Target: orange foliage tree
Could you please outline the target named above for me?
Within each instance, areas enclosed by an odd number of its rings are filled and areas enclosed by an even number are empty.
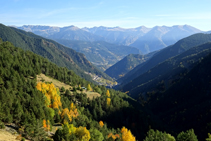
[[[104,125],[103,121],[100,121],[99,123],[100,127],[103,127]]]
[[[121,140],[122,138],[122,141],[135,141],[135,137],[132,135],[131,131],[124,127],[121,129],[122,136]]]
[[[50,121],[48,119],[46,123],[46,121],[44,118],[43,122],[43,126],[46,131],[49,131],[50,129]]]
[[[120,138],[119,134],[117,134],[113,135],[113,133],[109,133],[107,137],[110,138],[111,136],[114,141],[116,138]]]
[[[45,118],[43,121],[43,127],[46,128],[47,127]]]

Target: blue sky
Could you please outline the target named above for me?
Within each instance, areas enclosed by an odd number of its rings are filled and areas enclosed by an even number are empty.
[[[61,26],[59,27],[74,25],[80,27],[108,26],[111,27],[119,26],[125,28],[129,28],[138,27],[143,25],[147,27],[160,26],[165,25],[167,26],[188,24],[202,30],[206,31],[211,30],[211,0],[0,0],[1,5],[0,8],[0,23],[7,25],[14,25],[18,26],[27,25],[42,25]]]

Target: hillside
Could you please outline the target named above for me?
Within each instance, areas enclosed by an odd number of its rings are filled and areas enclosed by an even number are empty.
[[[124,91],[129,91],[130,96],[137,98],[141,96],[147,99],[148,96],[157,92],[158,91],[165,91],[169,89],[169,87],[180,80],[182,78],[182,74],[184,75],[188,73],[197,63],[202,61],[207,55],[211,53],[211,42],[204,44],[190,49],[179,55],[171,58],[159,64],[155,67],[146,72],[134,79],[129,83],[125,85],[122,89]]]
[[[90,81],[92,81],[92,77],[88,75],[84,73],[86,72],[93,73],[99,76],[101,76],[107,79],[111,80],[112,79],[99,70],[88,61],[83,54],[77,52],[72,49],[66,47],[57,43],[57,42],[35,35],[35,34],[14,28],[10,28],[0,24],[0,39],[1,37],[3,41],[9,41],[13,43],[16,46],[20,47],[25,50],[29,50],[35,53],[47,58],[52,62],[62,67],[67,67],[67,68],[72,70],[82,77]]]
[[[142,140],[149,128],[149,124],[154,127],[154,125],[145,109],[136,109],[137,103],[124,93],[93,84],[79,77],[72,71],[70,71],[66,68],[59,67],[44,58],[29,51],[24,51],[20,48],[15,47],[9,42],[3,42],[0,40],[0,92],[0,128],[3,128],[6,123],[15,125],[14,129],[25,138],[32,140],[42,140],[52,138],[59,141],[64,140],[81,140],[86,137],[89,140],[110,140],[113,138],[123,138],[124,136],[120,130],[120,128],[127,133],[134,139],[136,138]],[[37,82],[36,75],[40,75],[41,73],[47,76],[60,81],[71,86],[72,89],[56,88],[52,82]],[[82,86],[86,87],[88,92],[95,92],[100,94],[101,96],[91,100],[87,98],[87,94],[83,93]],[[49,137],[48,134],[53,125],[56,133]],[[72,128],[76,129],[73,135],[68,132]],[[134,123],[138,127],[134,128]],[[81,131],[82,135],[77,133]],[[59,126],[60,128],[55,129],[55,128]]]
[[[89,61],[99,68],[104,71],[109,67],[117,62],[127,55],[130,54],[141,53],[139,50],[133,47],[125,46],[121,45],[117,45],[106,42],[101,41],[95,42],[78,41],[68,40],[64,40],[56,39],[57,42],[73,49],[84,54]]]
[[[130,54],[106,70],[105,73],[109,75],[111,77],[115,79],[118,79],[122,77],[128,72],[134,68],[138,65],[145,62],[152,56],[152,54],[147,56],[147,55],[134,54]]]
[[[207,132],[210,132],[210,119],[211,115],[210,111],[211,105],[210,106],[211,100],[210,94],[211,86],[210,88],[211,78],[210,74],[211,70],[210,63],[211,65],[211,55],[207,56],[201,61],[187,74],[178,82],[176,83],[166,91],[156,93],[150,97],[146,104],[150,108],[154,114],[158,115],[161,120],[170,126],[169,131],[171,130],[173,132],[183,129],[185,130],[190,128],[194,128],[195,132],[198,136],[200,140],[204,140],[205,136],[207,136]],[[176,128],[170,128],[174,126]]]
[[[13,125],[14,129],[21,135],[19,139],[40,140],[50,140],[60,141],[65,140],[70,141],[83,140],[84,138],[88,141],[95,140],[103,141],[104,140],[119,140],[128,141],[143,140],[147,141],[154,136],[158,138],[174,139],[174,137],[169,134],[158,131],[154,132],[151,128],[163,130],[167,129],[165,123],[162,123],[157,117],[152,115],[149,111],[124,93],[112,89],[108,89],[103,86],[97,86],[76,75],[73,71],[57,66],[46,59],[29,51],[24,51],[20,48],[15,47],[9,42],[4,42],[0,39],[0,115],[0,128],[5,128],[5,124],[9,125]],[[85,86],[89,92],[95,92],[100,94],[100,96],[91,101],[83,91],[81,86]],[[62,87],[55,87],[54,83],[59,83],[54,81],[56,79],[70,86],[71,89],[65,89]],[[40,75],[48,77],[45,82],[37,82],[37,75]],[[196,134],[193,134],[191,129],[191,136],[187,130],[187,135],[183,132],[180,133],[185,139]],[[209,62],[204,66],[208,66]],[[54,82],[47,82],[49,80]],[[172,130],[168,130],[170,133]],[[209,68],[207,71],[210,72]]]
[[[205,43],[211,41],[211,34],[205,34],[199,33],[201,34],[195,34],[180,40],[176,43],[173,45],[161,50],[157,53],[145,63],[143,64],[145,65],[139,65],[129,72],[123,77],[117,80],[121,85],[122,86],[139,76],[148,71],[160,63],[161,63],[167,59],[171,58],[184,52],[191,48]]]

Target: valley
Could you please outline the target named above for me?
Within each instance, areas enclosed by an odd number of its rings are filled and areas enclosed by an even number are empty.
[[[131,1],[113,0],[76,0],[49,1],[37,0],[7,0],[1,1],[0,10],[0,141],[211,141],[211,25],[210,10],[211,0],[179,0],[175,1],[163,0],[144,1],[140,0]]]
[[[147,141],[159,140],[174,141],[182,141],[188,139],[198,140],[209,139],[207,135],[211,131],[210,124],[210,78],[211,34],[207,33],[198,33],[202,31],[187,25],[167,27],[166,26],[150,28],[143,27],[131,29],[101,27],[89,28],[78,28],[74,26],[61,28],[46,26],[23,26],[24,30],[0,24],[0,31],[0,129],[0,134],[7,140],[15,140],[19,136],[19,140],[52,140],[59,141],[66,140],[107,141],[111,140],[130,141],[140,140]],[[143,48],[141,41],[148,36],[152,39],[147,46],[154,46],[154,48],[144,50],[131,44],[138,44]],[[10,137],[7,130],[9,124],[15,125],[14,131],[18,133]],[[133,40],[126,36],[137,33],[137,40]],[[156,40],[152,34],[151,33],[156,33]],[[128,39],[123,42],[123,38]],[[32,31],[27,32],[23,30]]]

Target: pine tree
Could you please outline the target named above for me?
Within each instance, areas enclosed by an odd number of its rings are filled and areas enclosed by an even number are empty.
[[[197,136],[195,134],[193,129],[189,129],[191,130],[186,130],[188,131],[184,132],[179,133],[176,140],[179,141],[185,141],[183,140],[190,141],[198,141]]]
[[[93,129],[94,128],[90,129],[91,140],[94,141],[103,141],[104,139],[103,135],[100,131],[95,128]]]
[[[206,141],[211,141],[211,134],[209,132],[208,134],[208,138],[206,138]]]

